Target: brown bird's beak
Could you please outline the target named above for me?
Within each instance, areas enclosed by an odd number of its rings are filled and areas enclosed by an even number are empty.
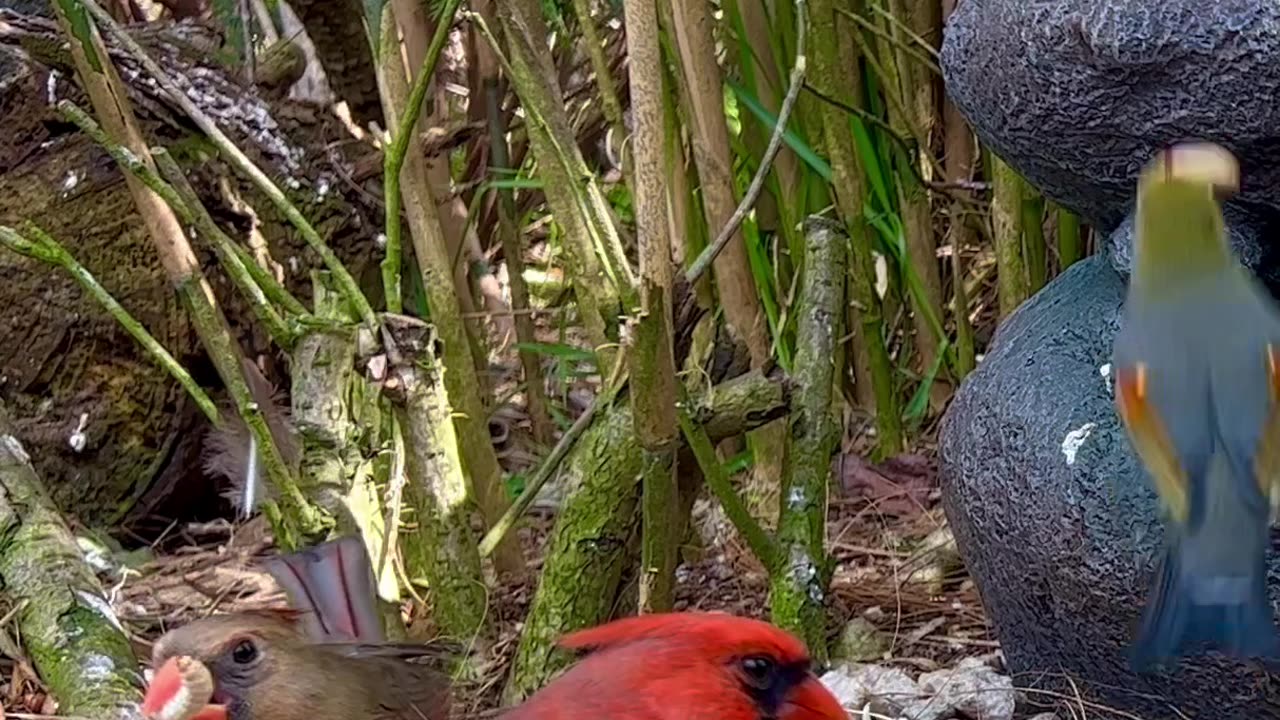
[[[814,676],[810,675],[790,690],[778,715],[779,720],[848,720],[848,715],[833,694]]]
[[[144,697],[141,710],[144,717],[150,720],[229,720],[226,705],[211,704],[214,686],[210,671],[204,664],[190,657],[178,656],[169,659],[157,669]]]

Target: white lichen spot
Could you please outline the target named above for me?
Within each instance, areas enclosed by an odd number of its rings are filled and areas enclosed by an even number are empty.
[[[329,194],[331,187],[329,180],[325,177],[322,177],[318,180],[316,189],[317,199],[322,200]]]
[[[75,169],[71,169],[66,174],[62,183],[61,189],[64,195],[74,189],[84,177],[83,171]]]
[[[1113,393],[1113,385],[1111,381],[1112,367],[1111,363],[1106,363],[1099,367],[1099,373],[1103,380],[1109,395]]]
[[[47,104],[52,105],[56,104],[57,100],[57,82],[61,75],[56,69],[50,71],[46,80],[46,96]]]
[[[102,547],[88,538],[76,536],[77,544],[86,563],[96,571],[100,573],[107,573],[113,571],[114,567],[109,556]]]
[[[0,436],[0,446],[3,446],[4,451],[25,465],[30,462],[30,458],[26,453],[21,444],[16,438],[8,434]]]
[[[803,507],[806,503],[807,499],[801,487],[793,486],[789,491],[787,500],[789,508],[795,509]]]
[[[111,677],[115,670],[116,666],[114,662],[109,656],[94,654],[86,657],[81,667],[82,675],[84,678],[92,680],[102,680]]]
[[[886,258],[882,254],[873,251],[875,275],[875,290],[879,298],[883,300],[887,292],[889,283],[889,272]]]
[[[1096,423],[1089,422],[1078,428],[1067,433],[1061,445],[1062,452],[1066,460],[1067,465],[1073,465],[1079,450],[1090,435],[1092,431],[1096,426]]]
[[[374,238],[374,242],[376,247],[381,250],[386,248],[387,242],[387,238],[385,233],[378,233]]]
[[[87,444],[87,436],[84,431],[87,425],[88,417],[88,413],[81,413],[77,427],[72,432],[68,439],[68,443],[74,452],[79,453],[83,451]]]
[[[791,549],[790,558],[790,573],[797,586],[806,588],[810,599],[817,604],[823,602],[825,594],[823,589],[818,581],[818,569],[806,551],[802,547],[796,546]]]
[[[116,614],[106,600],[100,596],[84,590],[77,590],[76,594],[85,606],[96,611],[121,632],[125,632]]]

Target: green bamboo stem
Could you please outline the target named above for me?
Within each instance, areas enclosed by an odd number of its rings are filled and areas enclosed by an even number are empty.
[[[1081,233],[1080,218],[1065,208],[1058,206],[1056,210],[1057,221],[1059,262],[1060,270],[1065,270],[1082,257]]]
[[[995,154],[984,148],[992,190],[991,214],[998,275],[997,291],[1000,319],[1006,317],[1030,296],[1023,245],[1022,180],[1015,171]]]
[[[1023,241],[1028,283],[1028,294],[1033,295],[1044,286],[1047,280],[1048,267],[1046,243],[1043,227],[1045,207],[1045,200],[1043,195],[1028,183],[1024,182],[1021,206],[1023,233]]]
[[[404,107],[399,110],[400,117],[395,134],[384,154],[384,187],[386,247],[381,269],[388,312],[403,313],[403,305],[401,285],[402,238],[400,174],[415,126],[431,80],[461,0],[446,0],[423,62],[416,75]],[[400,45],[394,41],[383,44],[382,52],[394,52],[399,63]]]
[[[215,251],[228,252],[235,256],[237,267],[243,267],[249,277],[236,281],[251,298],[259,291],[271,302],[285,309],[289,314],[299,317],[311,316],[311,312],[270,273],[260,265],[242,245],[231,240],[214,222],[192,186],[171,155],[165,148],[157,147],[150,151],[160,173],[173,187],[194,217],[196,228],[202,232],[217,231],[214,236]]]
[[[88,270],[78,263],[62,245],[37,226],[28,222],[27,231],[34,239],[26,238],[10,227],[0,226],[0,242],[15,252],[64,269],[130,334],[157,363],[179,382],[207,418],[216,426],[220,424],[221,417],[215,403],[174,357],[104,288]]]
[[[715,259],[735,236],[738,228],[756,203],[766,181],[774,160],[780,150],[790,116],[796,104],[807,70],[806,42],[808,33],[806,0],[796,0],[795,7],[797,30],[795,59],[789,78],[788,90],[782,104],[770,139],[755,175],[742,199],[727,223],[718,233],[714,241],[698,255],[685,271],[686,281],[691,285],[696,285],[698,281],[711,267]]]
[[[875,289],[875,273],[870,232],[863,205],[865,196],[864,172],[847,128],[848,120],[834,105],[822,104],[824,144],[832,166],[832,188],[840,218],[849,236],[850,258],[849,305],[857,312],[859,352],[864,353],[874,395],[879,455],[894,455],[903,447],[901,417],[892,364],[884,337],[883,310]],[[856,82],[857,58],[851,34],[836,33],[836,13],[834,0],[812,0],[811,42],[815,84],[823,94],[847,102],[861,94]],[[806,276],[812,269],[805,265]]]
[[[592,15],[590,0],[573,0],[572,4],[592,68],[604,116],[621,147],[628,134],[623,119],[623,108],[613,83],[608,60],[605,54],[603,39]],[[634,188],[634,179],[632,175],[632,163],[626,161],[625,153],[620,153],[624,178],[628,187]]]

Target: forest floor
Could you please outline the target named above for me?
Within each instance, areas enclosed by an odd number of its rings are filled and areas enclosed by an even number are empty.
[[[862,660],[899,666],[913,673],[948,668],[965,657],[989,656],[999,647],[987,627],[975,588],[956,561],[939,505],[934,463],[926,456],[910,455],[873,467],[848,454],[838,464],[829,512],[829,549],[836,562],[829,600],[833,639],[856,617],[864,620],[852,651]],[[259,518],[241,526],[221,521],[176,525],[146,561],[105,570],[102,576],[111,604],[134,637],[139,659],[149,658],[151,642],[166,629],[208,614],[285,605],[285,598],[269,575],[258,566],[257,559],[274,551],[264,523]],[[709,541],[700,549],[688,550],[678,572],[678,609],[716,610],[757,617],[768,616],[767,577],[724,521],[713,519],[709,504],[700,503],[694,518]],[[531,587],[503,585],[492,602],[499,632],[486,663],[485,683],[463,689],[461,698],[468,718],[494,707],[531,594]],[[47,697],[27,662],[6,662],[0,666],[0,702],[7,717],[56,714],[56,704]],[[520,533],[536,568],[552,517],[548,511],[534,511]]]
[[[903,456],[874,466],[849,453],[837,461],[828,521],[828,548],[836,564],[828,600],[831,638],[838,652],[879,678],[889,674],[913,688],[911,679],[950,670],[980,666],[1005,682],[998,643],[986,623],[977,590],[958,559],[940,507],[935,464],[931,454]],[[166,629],[212,613],[283,606],[286,598],[257,560],[275,550],[261,518],[239,525],[224,522],[175,524],[156,552],[143,560],[102,572],[111,604],[134,637],[136,654],[145,662],[154,640]],[[678,571],[678,609],[718,610],[747,616],[768,617],[768,582],[762,569],[708,502],[695,506],[694,523],[708,541],[686,553]],[[457,717],[479,718],[493,715],[533,588],[501,584],[491,604],[499,634],[485,659],[482,681],[459,688]],[[54,720],[58,710],[25,660],[0,660],[0,702],[4,716],[26,720]],[[1001,714],[1005,719],[1077,717],[1060,696],[1036,701],[1036,696],[1001,686],[1010,710],[1016,698],[1017,713]],[[548,510],[534,510],[519,533],[535,568],[553,519]],[[976,714],[894,712],[872,702],[871,709],[854,717],[943,720]],[[12,636],[12,623],[0,619],[5,656],[22,657]],[[1103,709],[1079,699],[1076,705],[1090,717],[1113,717]],[[411,620],[410,633],[431,632]],[[1051,709],[1057,701],[1059,715],[1037,715]]]

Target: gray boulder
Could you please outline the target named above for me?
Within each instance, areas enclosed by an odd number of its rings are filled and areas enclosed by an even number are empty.
[[[1000,328],[989,354],[962,386],[946,415],[941,434],[943,501],[947,517],[1000,640],[1009,669],[1020,682],[1052,683],[1065,690],[1059,671],[1081,680],[1084,692],[1106,704],[1151,718],[1178,717],[1171,706],[1193,718],[1280,718],[1280,688],[1257,663],[1235,662],[1216,656],[1193,658],[1167,674],[1137,675],[1129,670],[1126,653],[1163,539],[1155,495],[1145,481],[1111,402],[1109,363],[1125,290],[1124,280],[1102,256],[1078,262],[1011,315]],[[1280,606],[1280,547],[1270,557],[1272,606]]]
[[[1077,212],[1106,233],[1120,223],[1128,207],[1136,174],[1155,150],[1176,140],[1201,139],[1220,143],[1239,156],[1245,181],[1238,204],[1280,208],[1280,35],[1280,3],[1265,0],[963,0],[947,26],[941,60],[948,94],[973,125],[981,140],[1052,199]]]

